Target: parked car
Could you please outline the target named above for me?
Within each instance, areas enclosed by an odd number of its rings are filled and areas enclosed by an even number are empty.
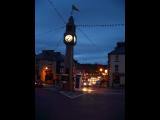
[[[101,80],[97,80],[96,83],[96,85],[100,85]]]
[[[36,80],[35,83],[35,87],[41,87],[39,88],[43,87],[42,81],[38,80]]]

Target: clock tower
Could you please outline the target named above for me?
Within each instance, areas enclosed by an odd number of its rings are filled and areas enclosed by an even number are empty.
[[[73,70],[73,56],[74,50],[73,52],[74,48],[73,50],[74,45],[76,45],[76,28],[74,22],[73,16],[70,16],[67,24],[66,25],[66,30],[64,34],[64,42],[66,46],[65,62],[65,72],[68,76],[68,79],[66,84],[67,88],[67,90],[72,91],[74,91],[74,85]]]

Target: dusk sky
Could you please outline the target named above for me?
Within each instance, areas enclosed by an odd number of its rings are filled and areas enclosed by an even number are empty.
[[[74,59],[78,60],[79,63],[90,63],[107,64],[108,60],[108,53],[113,50],[117,42],[125,41],[125,0],[39,0],[35,0],[35,50],[36,54],[40,53],[43,50],[47,49],[51,50],[51,49],[61,53],[65,55],[65,45],[63,42],[63,35],[65,31],[65,25],[67,22],[70,15],[72,3],[78,8],[80,12],[74,11],[73,15],[75,22],[77,26],[76,32],[77,38],[77,43],[74,49]],[[77,25],[93,25],[88,27],[79,26]],[[48,1],[50,1],[54,4],[52,4]],[[114,26],[110,26],[111,23]],[[119,23],[121,25],[115,25]],[[102,25],[104,26],[97,26]]]

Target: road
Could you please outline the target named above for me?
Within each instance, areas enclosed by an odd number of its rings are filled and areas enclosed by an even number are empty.
[[[83,95],[74,99],[71,99],[63,95],[58,93],[58,92],[43,88],[36,88],[35,91],[35,113],[36,120],[124,120],[125,112],[124,108],[125,104],[124,97],[124,91],[120,90],[115,90],[104,88],[92,88],[92,92],[87,92]]]

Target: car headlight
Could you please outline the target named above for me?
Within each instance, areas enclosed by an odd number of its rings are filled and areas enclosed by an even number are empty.
[[[89,83],[89,86],[91,86],[91,83]]]

